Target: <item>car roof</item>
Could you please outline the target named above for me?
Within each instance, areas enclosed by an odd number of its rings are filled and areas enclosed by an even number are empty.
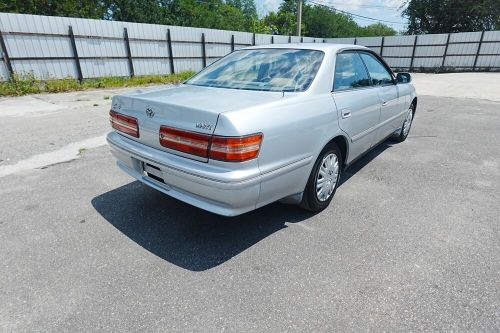
[[[286,43],[282,44],[272,44],[253,46],[242,48],[245,49],[273,49],[282,48],[312,50],[318,50],[326,52],[333,52],[335,53],[345,49],[352,49],[369,50],[369,48],[363,46],[351,44],[344,44],[322,43]]]

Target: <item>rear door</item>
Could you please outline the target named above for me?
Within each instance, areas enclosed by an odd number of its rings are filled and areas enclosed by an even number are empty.
[[[371,84],[376,87],[380,100],[381,106],[380,121],[379,128],[376,132],[375,142],[379,142],[388,136],[401,126],[400,116],[402,103],[400,102],[399,89],[392,74],[380,60],[373,53],[360,51],[359,53],[368,71],[371,80]]]
[[[337,55],[335,68],[333,90],[332,94],[337,108],[340,128],[349,135],[351,141],[349,154],[348,163],[370,148],[375,140],[375,134],[380,115],[380,98],[377,90],[372,87],[369,76],[359,54],[354,51],[344,51]]]

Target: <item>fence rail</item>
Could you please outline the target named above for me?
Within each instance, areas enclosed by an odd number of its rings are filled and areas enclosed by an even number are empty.
[[[500,31],[491,31],[425,35],[343,38],[326,39],[307,37],[255,34],[243,32],[196,28],[72,18],[0,13],[0,80],[7,80],[15,73],[32,72],[38,78],[57,78],[72,77],[81,80],[88,78],[107,76],[126,76],[173,73],[177,71],[192,70],[197,71],[228,53],[245,46],[278,43],[344,43],[364,45],[381,54],[392,67],[399,70],[433,70],[437,68],[449,70],[500,70]]]

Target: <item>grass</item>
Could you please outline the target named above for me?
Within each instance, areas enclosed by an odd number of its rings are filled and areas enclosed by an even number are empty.
[[[20,96],[28,94],[47,93],[54,93],[85,90],[87,89],[110,88],[137,86],[152,84],[159,84],[178,83],[183,81],[193,75],[193,72],[182,72],[182,73],[167,75],[155,75],[128,77],[107,77],[91,79],[84,79],[81,83],[72,78],[40,80],[36,79],[33,73],[21,74],[14,74],[11,80],[6,82],[0,82],[0,96]]]

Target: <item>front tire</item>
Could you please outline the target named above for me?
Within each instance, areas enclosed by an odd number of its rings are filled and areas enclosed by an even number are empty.
[[[338,147],[335,143],[331,143],[323,149],[314,166],[309,177],[300,206],[305,209],[310,211],[317,212],[321,211],[329,205],[335,193],[339,183],[343,162],[342,156]]]
[[[397,142],[401,142],[405,141],[410,131],[414,116],[415,110],[415,104],[412,103],[410,107],[407,112],[405,119],[400,132],[398,135],[394,136],[394,138]]]

